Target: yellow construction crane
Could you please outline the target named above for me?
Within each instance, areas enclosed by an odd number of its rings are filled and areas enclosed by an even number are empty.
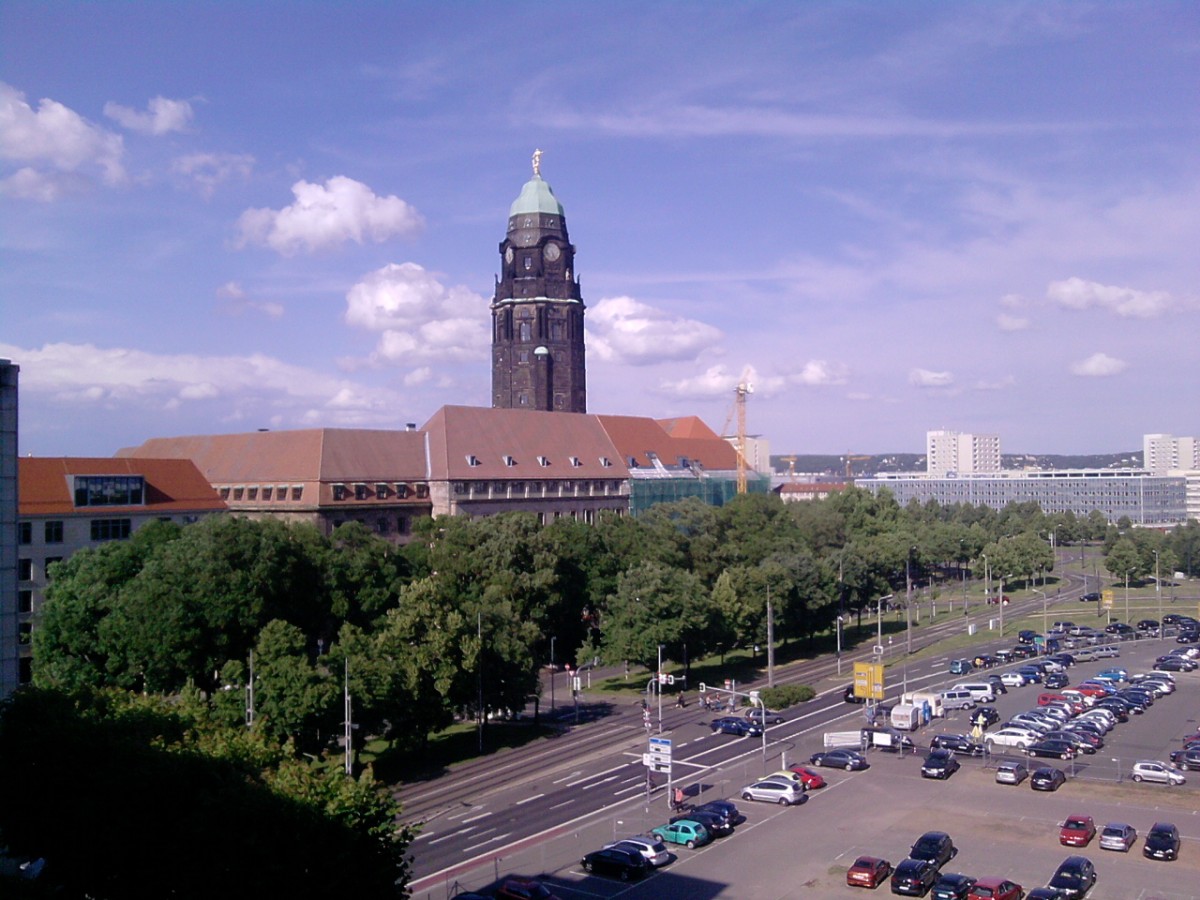
[[[781,457],[781,461],[788,463],[788,474],[789,482],[795,483],[796,479],[795,466],[798,458],[795,455],[791,456]]]
[[[736,488],[738,495],[747,493],[746,464],[746,399],[753,391],[753,385],[746,381],[742,381],[735,388],[735,401],[722,430],[722,435],[728,435],[730,423],[736,413],[737,419],[737,430],[735,448],[737,456],[737,477]]]
[[[854,461],[869,460],[873,458],[871,455],[853,455],[847,454],[844,458],[846,462],[846,477],[849,478],[853,477],[853,473],[852,469]]]

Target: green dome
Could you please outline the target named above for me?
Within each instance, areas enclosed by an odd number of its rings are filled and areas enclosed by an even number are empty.
[[[564,212],[561,204],[554,195],[549,184],[542,179],[539,175],[535,174],[529,181],[525,183],[518,198],[512,204],[510,210],[510,217],[529,214],[546,214],[563,216]]]

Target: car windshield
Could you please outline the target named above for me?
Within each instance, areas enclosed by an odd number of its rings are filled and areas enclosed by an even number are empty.
[[[1073,887],[1079,885],[1082,880],[1082,876],[1080,872],[1074,870],[1058,871],[1049,885],[1055,887]]]
[[[1086,820],[1080,819],[1068,819],[1063,827],[1070,829],[1085,829],[1087,826]]]

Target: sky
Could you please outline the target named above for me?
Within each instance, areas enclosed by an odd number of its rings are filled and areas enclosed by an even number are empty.
[[[750,383],[746,425],[778,454],[923,452],[928,429],[999,434],[1004,453],[1101,453],[1140,450],[1143,433],[1200,435],[1200,6],[1193,2],[425,2],[4,2],[0,4],[0,355],[20,365],[20,453],[38,456],[107,456],[152,437],[319,427],[399,428],[425,422],[441,405],[490,403],[490,304],[510,205],[531,175],[530,154],[542,149],[541,172],[564,207],[586,307],[589,412],[668,417],[697,414],[720,432],[733,418],[735,386]]]

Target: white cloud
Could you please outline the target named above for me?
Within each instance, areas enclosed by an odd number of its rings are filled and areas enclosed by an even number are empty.
[[[922,388],[930,388],[945,387],[953,385],[955,380],[953,374],[949,372],[937,372],[915,367],[909,374],[909,384]]]
[[[740,384],[749,384],[753,393],[769,396],[786,385],[786,379],[776,376],[760,375],[751,364],[744,366],[740,374],[736,374],[723,365],[716,365],[693,377],[672,381],[660,382],[660,391],[666,395],[684,399],[707,399],[728,397],[732,403],[735,389]]]
[[[485,299],[463,287],[447,288],[421,266],[414,263],[390,264],[367,275],[347,293],[346,323],[381,333],[373,359],[391,363],[425,360],[476,360],[487,357],[490,340]]]
[[[589,355],[603,361],[634,365],[646,365],[669,361],[693,360],[720,340],[723,332],[700,321],[675,316],[626,296],[602,299],[588,310],[586,339]]]
[[[1030,327],[1030,320],[1027,318],[1001,313],[995,319],[997,325],[1002,331],[1011,332],[1025,330]]]
[[[71,406],[83,404],[141,406],[147,409],[177,409],[189,403],[221,400],[226,418],[239,418],[238,409],[249,407],[293,408],[292,421],[326,410],[324,420],[348,424],[365,421],[393,422],[404,398],[392,391],[370,388],[260,354],[237,356],[165,355],[124,348],[101,348],[93,345],[57,343],[33,350],[0,343],[0,355],[20,363],[22,391],[49,396],[49,401]],[[353,416],[341,415],[351,409]]]
[[[50,99],[41,99],[36,110],[26,103],[24,94],[7,84],[0,81],[0,158],[22,162],[48,164],[64,173],[96,167],[107,184],[118,184],[126,179],[122,161],[124,149],[122,137],[97,126],[62,104]]]
[[[64,172],[44,172],[28,167],[23,167],[7,178],[0,181],[0,194],[16,198],[41,202],[52,202],[66,194],[83,192],[87,186],[87,180],[76,173]]]
[[[1080,310],[1096,307],[1107,310],[1121,317],[1149,318],[1158,316],[1175,306],[1169,293],[1140,291],[1132,288],[1104,285],[1073,277],[1062,281],[1051,282],[1046,290],[1048,299],[1065,307]]]
[[[1129,366],[1126,362],[1109,356],[1101,352],[1097,352],[1086,359],[1073,363],[1070,368],[1072,374],[1084,377],[1104,377],[1119,374]]]
[[[842,384],[846,383],[848,372],[846,366],[822,360],[811,360],[806,363],[804,368],[800,373],[791,376],[788,380],[794,383],[813,386]]]
[[[225,311],[232,315],[240,315],[247,311],[258,311],[272,318],[281,318],[284,314],[284,308],[282,304],[271,301],[259,301],[248,298],[246,292],[238,282],[230,281],[217,288],[215,296],[228,302],[223,305]]]
[[[261,208],[245,210],[238,220],[238,247],[255,244],[268,246],[286,257],[302,250],[310,252],[335,246],[349,240],[362,244],[365,239],[381,242],[395,235],[413,235],[423,228],[423,219],[415,209],[396,196],[379,197],[366,185],[344,176],[335,176],[322,185],[301,180],[291,186],[296,202],[280,210]]]
[[[218,185],[232,177],[239,176],[244,179],[249,177],[256,159],[249,154],[193,153],[174,159],[171,166],[173,172],[188,177],[206,197],[210,197]]]
[[[985,381],[981,380],[975,383],[974,389],[978,391],[999,391],[1017,384],[1014,376],[1009,375],[1001,378],[995,381]]]
[[[173,100],[158,96],[151,99],[147,105],[147,111],[143,112],[109,101],[104,108],[104,114],[129,130],[143,134],[157,136],[173,132],[186,130],[192,119],[193,111],[189,101]]]

